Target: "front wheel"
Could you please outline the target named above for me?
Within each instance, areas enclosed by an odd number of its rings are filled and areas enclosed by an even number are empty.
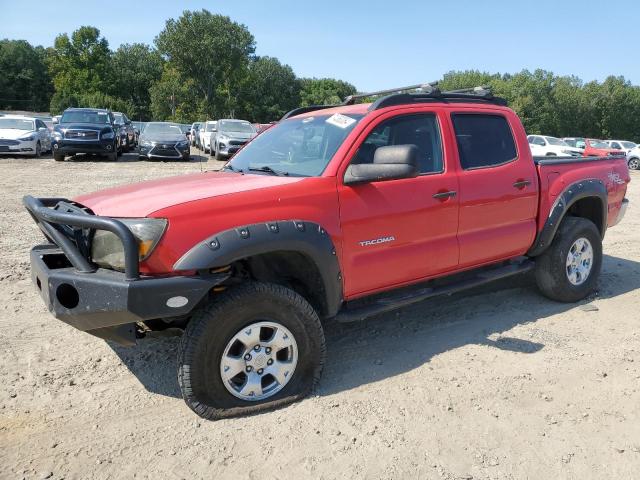
[[[573,302],[583,299],[594,290],[600,271],[602,263],[602,240],[599,230],[593,222],[584,218],[572,217],[566,217],[560,225],[553,241],[547,250],[536,259],[535,275],[537,284],[542,293],[550,299],[562,302]]]
[[[215,155],[215,160],[220,161],[225,160],[225,158],[223,154],[219,151],[219,148],[216,148]]]
[[[639,170],[640,168],[640,159],[636,158],[630,158],[628,162],[628,166],[629,170]]]
[[[288,404],[301,399],[309,393],[319,380],[325,357],[325,344],[323,330],[316,312],[306,300],[294,291],[280,285],[250,282],[226,292],[194,314],[183,335],[178,354],[178,379],[184,400],[191,409],[200,416],[211,420],[255,413]]]
[[[39,141],[36,144],[34,155],[35,158],[37,158],[41,157],[42,153],[41,145]]]

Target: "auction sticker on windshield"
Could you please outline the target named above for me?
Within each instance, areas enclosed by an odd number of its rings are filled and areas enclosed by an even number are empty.
[[[335,113],[330,117],[325,122],[343,129],[347,128],[357,121],[356,119],[343,115],[339,113]]]

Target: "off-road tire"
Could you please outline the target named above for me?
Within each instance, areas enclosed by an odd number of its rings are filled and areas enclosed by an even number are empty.
[[[549,248],[536,258],[535,274],[536,282],[542,294],[553,300],[561,302],[576,302],[586,297],[595,289],[602,263],[602,241],[600,233],[595,224],[588,219],[570,216],[563,219]],[[575,241],[580,238],[586,238],[590,243],[593,249],[593,263],[587,279],[581,285],[574,285],[568,280],[566,263],[569,250]]]
[[[193,411],[203,418],[213,420],[257,413],[286,405],[299,400],[308,395],[316,385],[321,375],[326,355],[324,333],[317,313],[305,299],[294,291],[283,286],[266,283],[250,282],[228,290],[200,309],[193,315],[182,337],[178,353],[178,380],[184,400]],[[259,401],[246,401],[236,397],[229,392],[223,383],[220,371],[220,363],[224,349],[232,337],[245,326],[262,320],[280,323],[292,333],[297,343],[298,361],[293,376],[277,394]]]

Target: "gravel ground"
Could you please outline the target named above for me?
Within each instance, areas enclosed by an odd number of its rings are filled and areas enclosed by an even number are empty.
[[[138,163],[136,155],[125,155],[117,164],[92,160],[58,163],[50,159],[0,158],[0,405],[0,479],[217,478],[298,478],[545,479],[638,478],[640,470],[640,237],[640,175],[635,171],[628,195],[632,203],[624,223],[606,233],[604,266],[597,293],[577,305],[556,304],[539,296],[529,275],[445,299],[438,299],[354,325],[327,324],[328,362],[316,395],[282,410],[245,418],[207,423],[194,415],[182,401],[175,376],[177,337],[166,334],[143,339],[136,348],[120,348],[72,329],[51,317],[29,281],[28,250],[42,236],[19,203],[23,194],[70,197],[114,185],[219,167],[216,160],[194,156],[192,163]]]

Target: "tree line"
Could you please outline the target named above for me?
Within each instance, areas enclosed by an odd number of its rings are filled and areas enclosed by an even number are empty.
[[[71,106],[104,107],[124,112],[134,120],[170,120],[184,123],[222,117],[244,118],[256,122],[275,121],[288,110],[301,106],[336,103],[357,91],[353,85],[337,79],[298,78],[292,69],[274,57],[255,55],[255,39],[246,26],[233,21],[228,17],[202,10],[184,12],[179,18],[167,20],[164,29],[156,36],[153,46],[139,43],[125,44],[112,51],[107,41],[96,27],[84,26],[71,33],[58,35],[52,47],[33,46],[23,40],[0,40],[0,109],[47,111],[56,114]],[[446,73],[439,83],[442,90],[488,85],[498,95],[504,97],[520,116],[528,133],[562,136],[583,136],[640,140],[640,88],[621,77],[610,76],[602,82],[583,82],[575,76],[559,76],[544,70],[524,71],[514,74],[498,74],[472,70]]]

